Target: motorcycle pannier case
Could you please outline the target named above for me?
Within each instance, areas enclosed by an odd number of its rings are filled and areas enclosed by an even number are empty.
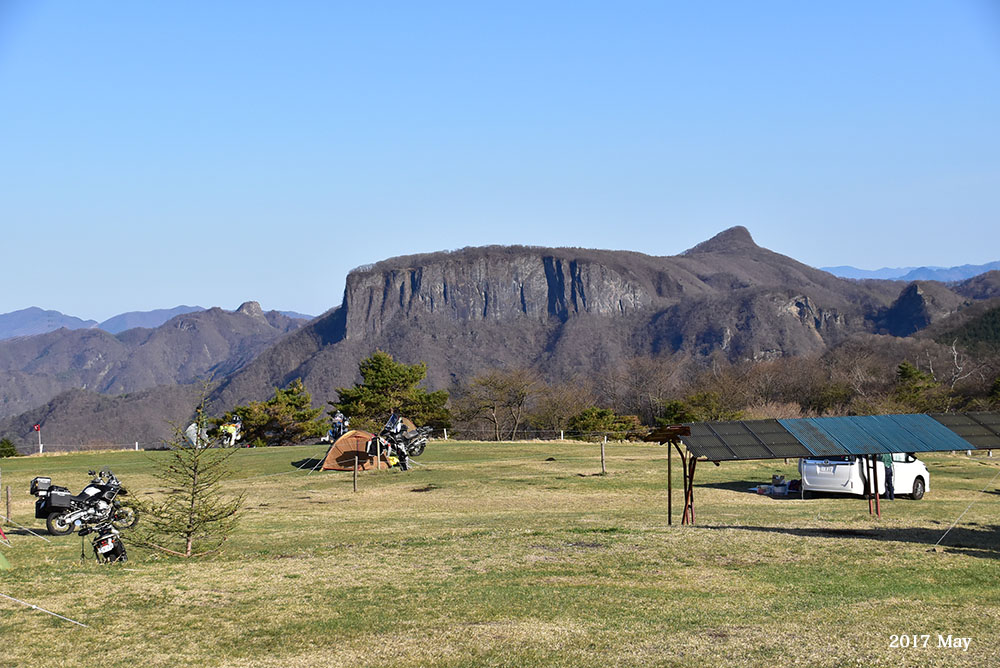
[[[35,505],[35,517],[42,519],[46,518],[54,512],[62,512],[68,510],[72,505],[70,493],[59,490],[57,490],[37,499]]]
[[[48,497],[49,505],[53,511],[59,511],[68,509],[72,506],[71,495],[68,491],[54,490],[49,493]]]
[[[45,492],[51,487],[51,478],[47,477],[35,477],[30,484],[30,494],[37,496],[39,492]]]

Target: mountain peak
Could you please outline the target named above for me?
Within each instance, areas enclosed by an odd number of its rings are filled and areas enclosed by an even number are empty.
[[[698,244],[685,252],[681,255],[688,255],[702,253],[730,253],[759,248],[746,228],[742,226],[734,226],[723,231],[708,240]]]
[[[237,309],[237,313],[253,317],[263,317],[263,310],[259,303],[255,301],[247,301],[240,305],[241,306]]]

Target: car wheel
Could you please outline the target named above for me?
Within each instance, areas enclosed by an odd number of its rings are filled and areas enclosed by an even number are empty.
[[[925,485],[924,481],[922,477],[917,477],[914,481],[911,497],[914,500],[919,500],[923,498],[925,491]]]

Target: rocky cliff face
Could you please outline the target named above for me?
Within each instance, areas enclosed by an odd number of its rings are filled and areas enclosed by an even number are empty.
[[[536,322],[563,321],[580,314],[625,315],[650,306],[652,298],[647,288],[629,276],[599,262],[525,249],[522,253],[481,254],[407,258],[403,266],[375,267],[348,276],[344,299],[346,314],[346,338],[356,339],[381,335],[388,324],[399,320],[432,317],[451,322],[496,323],[511,319],[526,318]]]

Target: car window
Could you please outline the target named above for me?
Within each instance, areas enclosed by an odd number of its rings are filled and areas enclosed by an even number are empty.
[[[903,463],[909,461],[911,461],[905,453],[892,453],[892,462],[898,462]]]

